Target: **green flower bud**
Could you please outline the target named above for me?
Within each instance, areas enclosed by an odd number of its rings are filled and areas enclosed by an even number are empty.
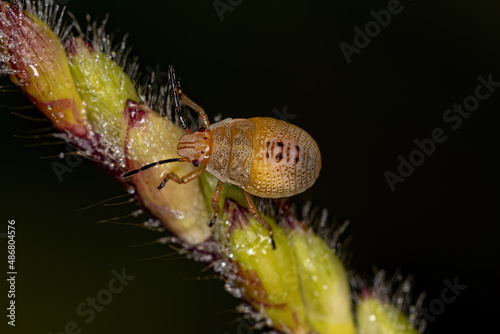
[[[122,132],[124,119],[122,116],[127,100],[140,101],[133,83],[120,66],[113,61],[109,55],[95,50],[92,45],[81,38],[72,39],[68,44],[68,50],[71,61],[71,71],[78,91],[85,102],[87,117],[95,132],[116,144],[123,144],[124,137]]]
[[[275,250],[269,241],[268,232],[248,211],[233,201],[227,201],[224,212],[226,216],[231,222],[229,229],[229,239],[232,261],[237,265],[239,278],[236,284],[244,289],[244,297],[256,310],[263,310],[272,322],[274,327],[284,333],[308,333],[313,332],[306,320],[306,312],[300,293],[296,262],[284,231],[274,220],[264,217],[273,230],[275,242],[277,246]]]
[[[17,7],[0,0],[0,44],[2,51],[0,55],[0,62],[4,62],[9,68],[8,72],[12,81],[19,86],[35,105],[39,109],[53,122],[58,129],[69,132],[78,137],[83,137],[87,134],[87,130],[83,123],[82,114],[82,101],[77,91],[72,78],[65,51],[57,37],[46,24],[34,16],[21,10]]]
[[[341,262],[331,249],[325,244],[323,240],[309,229],[305,230],[300,227],[291,231],[288,236],[292,251],[297,264],[300,290],[303,298],[309,324],[314,328],[315,332],[325,334],[329,333],[354,334],[355,332],[351,311],[351,292],[346,272]]]
[[[391,304],[382,302],[372,296],[361,299],[356,310],[356,318],[358,330],[358,334],[417,334],[419,333],[410,323],[408,319],[404,314]]]
[[[172,172],[180,176],[187,174],[194,169],[193,165],[186,163],[171,163],[157,166],[132,176],[131,180],[143,205],[155,216],[160,219],[169,230],[190,245],[196,245],[210,237],[211,232],[208,224],[210,220],[207,208],[202,193],[199,182],[195,181],[184,184],[178,184],[172,181],[166,183],[162,189],[158,189],[167,173]],[[185,132],[171,121],[163,117],[145,106],[129,101],[125,110],[126,125],[124,147],[127,170],[133,170],[139,168],[149,163],[178,156],[176,149],[179,139]]]

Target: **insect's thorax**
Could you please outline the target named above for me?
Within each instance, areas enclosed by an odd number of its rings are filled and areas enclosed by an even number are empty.
[[[209,127],[213,137],[213,141],[211,155],[206,170],[222,181],[241,186],[248,184],[250,181],[250,171],[253,159],[255,123],[247,119],[226,119]]]

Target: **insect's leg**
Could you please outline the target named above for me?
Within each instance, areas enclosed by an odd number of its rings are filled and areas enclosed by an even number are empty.
[[[184,184],[196,179],[200,176],[206,171],[206,167],[204,166],[203,166],[181,177],[178,176],[174,173],[168,173],[164,180],[158,187],[158,189],[162,189],[165,185],[168,180],[172,180],[179,184]]]
[[[214,214],[212,219],[209,225],[211,227],[213,226],[219,214],[219,210],[218,203],[220,199],[224,183],[220,180],[219,180],[215,188],[215,190],[212,199],[212,207],[214,211]]]
[[[273,236],[272,228],[271,227],[266,221],[261,218],[253,201],[250,194],[246,191],[243,191],[244,193],[246,203],[248,207],[250,213],[258,220],[261,225],[269,231],[269,234],[273,248],[274,249],[276,248]]]
[[[209,129],[210,125],[210,123],[208,117],[205,112],[204,109],[199,106],[184,94],[180,88],[179,87],[178,92],[180,97],[180,101],[185,105],[191,108],[197,112],[202,123],[202,126],[206,128],[207,129]]]
[[[202,123],[202,126],[206,128],[207,129],[209,129],[210,125],[210,123],[208,117],[205,112],[203,108],[202,108],[184,94],[179,80],[177,80],[175,85],[173,89],[177,92],[176,96],[178,96],[181,102],[185,105],[191,108],[196,111]]]
[[[170,83],[171,89],[171,93],[175,109],[175,111],[182,126],[187,133],[192,133],[192,132],[188,127],[184,119],[184,117],[182,111],[180,107],[179,98],[179,89],[177,86],[178,82],[175,77],[175,72],[173,68],[174,67],[170,65],[168,69],[168,76]]]

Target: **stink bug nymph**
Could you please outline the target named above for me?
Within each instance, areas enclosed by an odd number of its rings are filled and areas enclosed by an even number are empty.
[[[177,146],[177,152],[180,157],[155,162],[125,173],[121,176],[126,178],[157,165],[173,162],[189,162],[199,168],[181,177],[169,172],[158,188],[162,188],[168,180],[183,184],[196,179],[206,171],[219,179],[213,195],[212,202],[214,214],[209,226],[212,226],[219,214],[218,204],[224,183],[230,183],[240,187],[244,192],[246,203],[250,212],[269,232],[271,241],[274,247],[271,228],[260,216],[250,195],[268,198],[279,198],[292,196],[304,191],[313,185],[319,174],[321,167],[321,158],[318,146],[310,135],[298,127],[283,121],[265,117],[258,117],[246,119],[225,119],[211,125],[204,110],[183,94],[171,65],[169,71],[169,78],[173,103],[180,122],[187,134],[181,137]],[[180,102],[197,112],[203,127],[193,133],[187,126],[180,108]]]

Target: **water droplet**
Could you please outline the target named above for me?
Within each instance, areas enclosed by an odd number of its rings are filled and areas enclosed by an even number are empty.
[[[50,112],[53,108],[53,107],[50,103],[47,107],[47,108]],[[54,113],[53,115],[55,116]]]

